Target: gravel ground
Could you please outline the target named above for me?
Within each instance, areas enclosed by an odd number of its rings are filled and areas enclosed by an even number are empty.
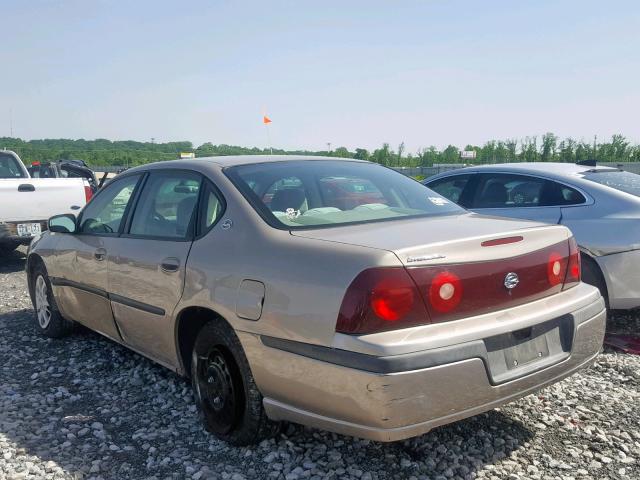
[[[280,437],[251,448],[233,448],[205,433],[197,417],[189,384],[171,372],[90,331],[81,331],[64,340],[50,340],[35,334],[25,281],[23,256],[20,252],[0,262],[0,479],[46,478],[51,479],[117,479],[128,478],[179,479],[324,478],[394,479],[456,478],[599,479],[640,478],[640,421],[636,410],[640,404],[640,357],[606,351],[594,367],[556,385],[500,409],[434,431],[409,441],[385,445],[291,425]],[[640,327],[637,315],[616,316],[613,325],[617,332]]]

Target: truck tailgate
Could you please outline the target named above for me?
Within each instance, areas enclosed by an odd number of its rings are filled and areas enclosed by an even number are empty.
[[[0,222],[11,222],[45,220],[54,215],[68,213],[77,213],[79,209],[74,207],[83,207],[86,202],[84,179],[79,178],[21,178],[17,179],[0,179]]]

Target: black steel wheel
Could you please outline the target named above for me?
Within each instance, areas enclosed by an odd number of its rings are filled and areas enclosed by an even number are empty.
[[[191,378],[196,402],[202,419],[207,430],[219,438],[234,445],[251,445],[278,433],[281,425],[267,418],[263,405],[263,398],[257,387],[240,341],[230,325],[222,320],[216,320],[205,324],[197,335],[191,358]]]
[[[205,354],[197,356],[197,374],[195,387],[197,396],[201,399],[201,407],[207,423],[213,434],[227,434],[236,426],[241,415],[244,401],[242,393],[242,384],[237,367],[229,353],[224,351],[220,346],[212,346]]]

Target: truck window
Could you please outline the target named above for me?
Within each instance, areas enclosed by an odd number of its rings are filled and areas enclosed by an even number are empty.
[[[16,159],[12,155],[4,154],[0,153],[0,179],[25,178],[27,178],[23,170]]]

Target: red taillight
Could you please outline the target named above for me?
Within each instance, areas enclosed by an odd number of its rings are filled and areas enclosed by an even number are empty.
[[[414,282],[403,267],[369,269],[362,272],[355,278],[347,290],[341,305],[336,328],[337,332],[352,334],[361,334],[372,333],[424,324],[430,322],[425,306]]]
[[[435,276],[429,288],[428,296],[430,305],[437,311],[442,313],[449,312],[456,308],[461,301],[463,292],[462,283],[458,276],[448,271],[444,271]]]
[[[415,288],[412,286],[396,286],[390,279],[385,279],[375,286],[371,294],[370,304],[373,311],[379,318],[389,321],[396,321],[402,319],[412,308],[415,300],[414,293]]]
[[[85,198],[87,204],[91,199],[93,195],[93,192],[90,186],[86,186],[86,185],[84,186]]]
[[[581,267],[580,252],[575,237],[572,236],[569,240],[569,257],[567,270],[563,289],[566,289],[576,285],[581,281]]]

